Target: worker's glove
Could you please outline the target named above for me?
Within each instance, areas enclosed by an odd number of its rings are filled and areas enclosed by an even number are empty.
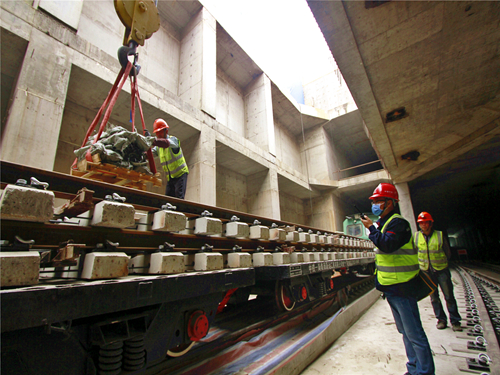
[[[151,135],[147,129],[144,130],[144,135],[148,137],[151,136]]]

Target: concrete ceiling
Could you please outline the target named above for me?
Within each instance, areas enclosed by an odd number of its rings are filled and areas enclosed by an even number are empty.
[[[160,20],[161,26],[166,28],[168,30],[172,30],[177,37],[181,37],[183,30],[189,23],[193,17],[203,6],[197,1],[169,1],[161,0],[157,2],[157,8],[160,15]]]
[[[217,54],[216,61],[218,69],[220,69],[232,80],[235,87],[240,89],[244,93],[247,86],[256,78],[262,74],[262,70],[257,65],[224,29],[221,25],[217,23],[217,45],[216,52]]]
[[[347,114],[335,118],[329,121],[324,127],[335,148],[340,150],[340,153],[344,155],[348,162],[341,168],[347,168],[373,162],[378,160],[378,156],[374,150],[365,131],[362,118],[358,109]],[[377,169],[382,169],[380,163],[373,163],[369,171]],[[344,176],[339,175],[339,179]]]
[[[500,132],[500,37],[499,26],[500,2],[458,1],[423,2],[331,1],[310,1],[309,5],[324,35],[328,45],[349,87],[372,138],[376,149],[395,182],[411,181],[487,142]],[[407,115],[400,120],[389,122],[386,118],[388,113],[404,106]],[[403,160],[401,156],[411,151],[418,151],[420,155],[417,161]],[[497,147],[494,141],[491,147]]]
[[[266,167],[241,153],[217,141],[216,146],[216,163],[221,166],[232,171],[244,176],[250,176],[256,173],[261,172],[267,170]]]
[[[415,214],[424,211],[432,212],[438,229],[446,230],[450,233],[464,233],[464,228],[468,228],[467,247],[479,253],[483,248],[487,252],[499,247],[499,235],[489,213],[500,211],[500,77],[500,2],[466,1],[307,1],[350,90],[368,130],[375,149],[395,183],[408,182]],[[387,121],[387,113],[405,107],[406,115],[396,121]],[[402,155],[416,150],[421,154],[416,161],[402,159]],[[350,192],[350,198],[361,199],[355,192]]]

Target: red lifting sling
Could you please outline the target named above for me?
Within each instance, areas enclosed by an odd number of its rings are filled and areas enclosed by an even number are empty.
[[[130,60],[125,68],[122,68],[114,84],[101,107],[90,126],[87,132],[81,147],[84,147],[95,128],[105,108],[108,107],[103,118],[97,134],[91,144],[95,144],[99,139],[110,117],[113,108],[116,103],[119,94],[133,66]],[[137,98],[144,135],[146,129],[144,119],[138,88],[137,79],[135,75],[130,78],[131,82],[131,105],[132,131],[135,131],[135,98]],[[147,155],[151,172],[155,175],[156,169],[151,149],[148,149]],[[90,149],[86,152],[86,160],[92,161]],[[77,170],[77,159],[75,159],[71,169]]]

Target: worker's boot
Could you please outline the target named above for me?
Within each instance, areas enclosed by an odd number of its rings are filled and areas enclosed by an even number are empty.
[[[442,330],[440,329],[445,329],[447,327],[447,323],[445,321],[439,320],[436,326],[436,328]]]
[[[452,330],[455,331],[463,331],[462,327],[461,326],[460,322],[457,322],[452,324]]]

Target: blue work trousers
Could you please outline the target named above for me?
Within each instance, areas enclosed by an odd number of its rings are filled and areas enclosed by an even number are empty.
[[[440,321],[447,323],[447,317],[443,308],[439,295],[439,288],[440,287],[444,295],[450,318],[451,324],[460,323],[461,317],[458,311],[457,303],[453,291],[453,284],[451,280],[451,274],[448,267],[443,270],[431,272],[425,272],[431,277],[435,284],[440,286],[430,295],[431,301],[436,318]]]
[[[406,365],[408,373],[412,375],[435,375],[435,367],[430,346],[422,325],[418,308],[417,300],[412,297],[391,296],[390,294],[386,293],[387,300],[391,308],[395,321],[398,332],[402,334],[408,360]]]
[[[187,183],[188,173],[184,173],[184,174],[177,178],[170,178],[168,182],[167,183],[166,191],[166,195],[169,196],[177,198],[184,199],[186,191]]]

